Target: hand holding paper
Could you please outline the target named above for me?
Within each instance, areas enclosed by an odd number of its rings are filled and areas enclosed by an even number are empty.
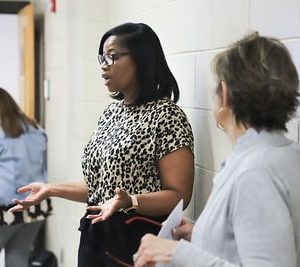
[[[158,235],[158,237],[175,240],[175,239],[172,234],[172,229],[177,226],[180,225],[182,219],[183,213],[183,200],[181,199],[173,210],[163,224],[163,225]]]

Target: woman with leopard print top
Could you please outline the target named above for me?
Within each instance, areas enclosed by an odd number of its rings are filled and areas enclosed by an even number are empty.
[[[100,117],[96,128],[84,150],[82,163],[84,182],[61,184],[30,184],[20,189],[19,192],[30,191],[31,195],[23,201],[17,201],[18,205],[14,207],[12,211],[22,210],[42,199],[52,196],[88,203],[87,212],[80,223],[81,238],[79,252],[78,267],[115,266],[129,266],[132,262],[132,255],[137,249],[141,238],[146,232],[158,233],[159,227],[155,224],[151,224],[148,220],[154,220],[159,223],[165,219],[181,198],[184,202],[184,206],[188,206],[192,193],[194,171],[193,138],[191,127],[184,112],[175,104],[179,98],[179,91],[177,83],[168,66],[158,37],[150,27],[141,23],[125,23],[106,32],[101,39],[98,58],[101,68],[104,82],[115,101],[109,105]]]

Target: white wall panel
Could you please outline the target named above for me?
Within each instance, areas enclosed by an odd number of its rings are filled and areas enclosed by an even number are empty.
[[[265,34],[283,38],[290,50],[299,71],[300,0],[227,0],[155,0],[151,1],[141,0],[92,0],[88,1],[80,0],[58,0],[56,13],[46,13],[45,22],[46,40],[46,78],[50,79],[51,90],[50,97],[46,107],[47,115],[46,127],[49,135],[49,172],[51,181],[82,180],[80,161],[83,147],[95,126],[97,119],[105,106],[111,101],[101,78],[96,56],[100,38],[109,27],[128,21],[148,23],[159,36],[170,67],[179,84],[181,95],[179,103],[186,113],[192,125],[195,141],[195,182],[193,198],[185,214],[193,220],[201,213],[212,187],[212,179],[231,150],[231,145],[222,131],[217,128],[211,111],[215,87],[215,83],[211,69],[211,60],[230,43],[241,37],[250,30],[256,29]],[[55,200],[54,216],[49,219],[48,238],[48,247],[63,257],[60,267],[75,267],[79,235],[77,230],[78,222],[84,207],[78,204]],[[288,124],[289,131],[288,136],[299,141],[299,117]],[[67,210],[72,210],[63,225],[59,215]]]
[[[284,41],[284,42],[288,48],[291,54],[293,60],[295,64],[298,71],[298,75],[300,80],[300,38],[298,38],[296,39],[288,40]],[[300,104],[297,111],[297,116],[300,117]],[[299,88],[299,94],[300,92],[300,86]]]
[[[201,50],[210,48],[211,42],[211,5],[209,1],[203,0],[184,0],[180,1],[176,1],[172,2],[168,5],[164,5],[159,8],[138,14],[119,21],[114,22],[118,23],[126,21],[143,22],[150,25],[158,35],[162,43],[164,49],[167,54]]]
[[[20,60],[21,56],[21,49],[19,46],[20,42],[19,33],[19,19],[17,15],[11,14],[0,14],[0,34],[1,38],[0,61],[0,87],[8,91],[17,103],[21,104],[20,85],[21,74],[20,72],[21,68],[21,64]]]
[[[235,41],[241,38],[248,32],[249,18],[249,2],[244,0],[225,0],[227,1],[219,0],[212,0],[213,5],[212,12],[212,48],[222,47],[226,46]]]
[[[297,36],[300,37],[300,0],[285,0],[287,1],[279,0],[250,0],[250,29],[259,31],[261,34],[275,36],[279,38],[292,38]]]
[[[195,162],[197,166],[213,171],[218,170],[221,163],[225,160],[231,149],[231,145],[228,140],[224,133],[216,127],[214,119],[211,111],[195,109],[190,109],[184,108],[185,113],[186,113],[191,124],[194,135],[195,141]]]
[[[197,167],[196,169],[196,173],[195,194],[195,215],[194,219],[197,219],[201,213],[205,206],[205,204],[209,196],[212,189],[213,183],[213,178],[215,175],[215,173],[205,169]]]
[[[149,1],[131,0],[130,2],[122,0],[110,0],[111,12],[111,16],[112,20],[119,20],[119,19],[131,17],[137,14],[141,14],[150,10],[155,10],[159,9],[163,6],[170,4],[170,3],[178,1],[179,0],[155,0]]]
[[[180,98],[178,104],[183,107],[196,107],[195,97],[196,93],[195,80],[196,75],[195,74],[195,56],[188,54],[182,54],[184,55],[179,55],[168,58],[169,67],[178,83],[179,88],[180,92]]]
[[[295,119],[290,120],[287,125],[288,133],[285,135],[296,142],[299,142],[299,124],[300,120],[297,118],[293,118]]]
[[[213,74],[212,67],[212,61],[214,57],[220,50],[214,51],[209,51],[201,52],[196,54],[196,74],[195,78],[196,82],[196,90],[195,99],[197,108],[206,109],[212,109],[213,103],[214,94],[216,87],[216,82]]]

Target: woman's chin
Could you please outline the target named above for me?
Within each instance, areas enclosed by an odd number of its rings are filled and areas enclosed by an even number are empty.
[[[108,88],[108,90],[109,94],[114,95],[118,93],[119,91],[114,89]]]
[[[109,92],[110,93],[114,93],[119,92],[113,88],[109,87],[107,87],[107,89]]]

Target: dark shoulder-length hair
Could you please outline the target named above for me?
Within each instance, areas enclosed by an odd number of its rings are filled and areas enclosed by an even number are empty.
[[[12,97],[7,91],[0,87],[0,125],[6,136],[7,137],[15,138],[18,137],[26,131],[28,131],[28,125],[31,125],[36,128],[38,127],[36,122],[24,114],[19,107]]]
[[[287,48],[280,40],[270,37],[260,36],[256,31],[233,44],[230,48],[215,57],[214,64],[215,73],[219,82],[223,80],[227,83],[228,87],[229,103],[234,113],[236,121],[248,127],[252,127],[258,130],[264,129],[269,131],[274,130],[287,130],[286,124],[295,113],[299,103],[299,79],[295,65]],[[220,85],[216,91],[220,96],[221,92]]]
[[[155,32],[147,25],[142,23],[125,23],[108,30],[103,36],[100,42],[99,54],[103,55],[103,49],[104,43],[108,37],[117,35],[119,43],[129,50],[132,57],[136,64],[137,68],[138,89],[139,91],[134,103],[133,104],[137,105],[166,97],[170,98],[176,103],[179,98],[179,90],[177,82],[169,68],[159,39]],[[118,93],[111,96],[114,98],[120,100],[124,98],[123,93]]]

